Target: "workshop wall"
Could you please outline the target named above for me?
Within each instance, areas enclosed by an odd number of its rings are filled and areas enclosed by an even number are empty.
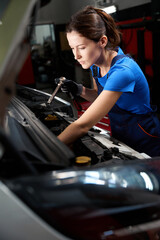
[[[95,5],[95,7],[100,0],[56,0],[52,0],[48,5],[41,8],[38,14],[37,19],[37,23],[41,23],[52,22],[55,24],[63,24],[67,22],[72,14],[81,8],[82,8],[87,5]],[[132,1],[126,0],[113,0],[114,4],[115,4],[118,6],[118,10],[122,10],[125,9],[144,4],[151,2],[151,0],[136,0]]]

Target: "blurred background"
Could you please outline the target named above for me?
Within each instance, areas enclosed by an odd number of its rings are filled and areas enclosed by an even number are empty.
[[[88,87],[92,87],[92,83],[91,79],[90,70],[83,70],[79,64],[74,60],[72,52],[68,45],[65,34],[65,27],[71,15],[80,9],[87,5],[92,5],[100,8],[104,8],[113,5],[115,6],[114,12],[110,13],[114,18],[122,34],[121,39],[121,47],[125,53],[129,53],[138,63],[146,76],[150,87],[152,104],[156,104],[158,108],[158,112],[160,112],[160,100],[159,96],[160,90],[159,84],[160,78],[160,10],[160,0],[75,0],[45,0],[41,2],[41,7],[37,11],[36,18],[28,27],[28,32],[31,27],[32,29],[32,35],[30,39],[30,52],[22,68],[17,81],[19,84],[33,87],[47,91],[52,92],[55,87],[54,79],[58,77],[64,76]]]

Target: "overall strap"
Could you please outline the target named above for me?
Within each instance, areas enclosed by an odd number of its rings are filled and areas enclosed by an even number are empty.
[[[94,65],[92,69],[93,69],[93,77],[95,80],[97,85],[98,91],[98,96],[103,90],[103,88],[101,84],[99,83],[98,78],[98,67]]]
[[[129,55],[131,54],[121,54],[116,56],[112,59],[111,66],[112,67],[116,62],[116,61],[125,57],[133,58]]]

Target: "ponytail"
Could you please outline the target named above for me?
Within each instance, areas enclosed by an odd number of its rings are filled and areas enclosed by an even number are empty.
[[[106,30],[106,34],[105,34],[108,38],[110,45],[116,47],[118,44],[119,46],[120,40],[120,33],[117,28],[116,24],[113,18],[108,14],[102,10],[97,8],[95,8],[95,10],[97,13],[101,18],[104,22]]]

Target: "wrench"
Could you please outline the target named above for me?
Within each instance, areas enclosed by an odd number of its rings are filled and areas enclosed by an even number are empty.
[[[65,80],[67,79],[64,77],[60,77],[59,80],[59,82],[57,86],[50,97],[47,102],[47,104],[50,104],[55,96],[57,92],[63,83],[64,79]]]

